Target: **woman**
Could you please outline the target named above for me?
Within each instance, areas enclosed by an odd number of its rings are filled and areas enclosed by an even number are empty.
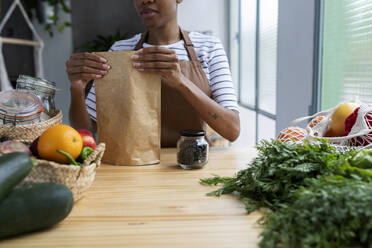
[[[188,33],[179,28],[177,21],[177,9],[182,0],[133,0],[136,9],[148,31],[143,34],[139,34],[127,40],[116,42],[109,51],[126,50],[138,50],[133,57],[133,66],[142,73],[155,73],[160,75],[162,79],[162,146],[174,146],[179,136],[179,131],[183,129],[201,129],[205,122],[222,136],[230,141],[236,140],[240,132],[240,121],[236,98],[234,91],[229,67],[225,52],[219,40],[213,37],[194,32]],[[110,69],[105,59],[93,54],[83,53],[72,55],[67,62],[67,71],[71,85],[71,98],[70,117],[72,125],[77,128],[95,129],[96,120],[94,86],[90,91],[86,100],[85,97],[85,87],[90,80],[98,79],[105,76]]]

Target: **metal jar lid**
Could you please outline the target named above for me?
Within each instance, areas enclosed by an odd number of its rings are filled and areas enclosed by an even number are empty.
[[[5,118],[12,118],[22,120],[31,117],[36,116],[42,112],[43,108],[42,104],[37,96],[29,92],[22,90],[10,90],[1,92],[0,93],[0,118],[4,119]]]
[[[44,87],[53,90],[57,90],[55,82],[49,81],[48,80],[35,77],[33,77],[25,75],[19,75],[18,79],[17,80],[17,84],[20,83],[29,84],[27,85],[32,85],[40,87]]]
[[[180,132],[181,136],[188,137],[198,137],[205,136],[205,131],[201,130],[183,130]]]

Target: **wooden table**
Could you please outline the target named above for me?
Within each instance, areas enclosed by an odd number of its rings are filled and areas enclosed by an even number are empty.
[[[183,247],[188,248],[219,248],[257,247],[260,229],[256,222],[260,216],[259,212],[247,215],[243,204],[237,199],[229,195],[219,197],[207,197],[206,194],[217,187],[199,185],[199,179],[209,177],[213,174],[224,176],[231,176],[239,170],[245,168],[247,163],[255,156],[256,152],[251,148],[213,148],[210,153],[210,160],[204,169],[187,171],[179,168],[176,164],[176,151],[172,149],[162,149],[161,165],[138,167],[120,167],[104,165],[97,170],[96,180],[85,197],[76,203],[69,217],[52,229],[15,238],[0,242],[0,248],[33,247],[92,247],[173,248]]]

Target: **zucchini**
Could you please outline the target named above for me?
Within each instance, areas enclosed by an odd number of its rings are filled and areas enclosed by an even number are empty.
[[[72,209],[73,205],[73,197],[72,193],[65,185],[47,182],[49,183],[43,183],[28,185],[14,189],[0,204],[0,239],[35,231],[50,227],[58,223],[67,217]]]
[[[20,183],[30,172],[33,166],[31,159],[26,153],[20,152],[15,152],[7,154],[0,156],[0,203],[18,183]]]

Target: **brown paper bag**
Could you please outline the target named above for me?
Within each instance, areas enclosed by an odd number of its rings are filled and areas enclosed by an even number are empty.
[[[117,52],[108,52],[98,53],[96,54],[107,59],[111,68],[106,76],[99,80],[95,81],[96,104],[98,137],[99,141],[106,143],[106,149],[102,162],[115,165],[146,165],[159,163],[160,159],[161,121],[161,81],[160,76],[153,74],[142,73],[133,68],[133,62],[130,58],[134,51],[119,51]]]

